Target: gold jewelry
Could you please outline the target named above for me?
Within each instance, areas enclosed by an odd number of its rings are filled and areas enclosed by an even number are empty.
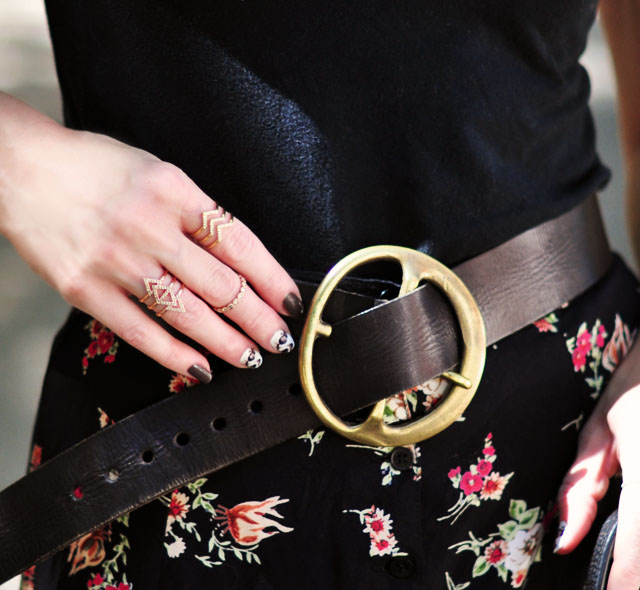
[[[207,249],[211,248],[221,242],[222,230],[232,225],[234,219],[232,215],[224,210],[220,205],[213,209],[202,212],[202,226],[191,236],[201,245]],[[205,243],[213,238],[213,242],[207,244]],[[203,233],[206,235],[199,237]]]
[[[244,296],[246,289],[246,280],[243,276],[238,274],[241,284],[240,288],[238,292],[232,301],[224,306],[220,307],[213,307],[214,311],[220,313],[224,313],[229,311],[236,307],[240,300]]]
[[[166,270],[160,278],[161,279],[144,278],[144,282],[147,294],[138,300],[143,303],[152,295],[155,301],[147,307],[152,310],[159,305],[166,306],[156,315],[161,315],[168,311],[185,312],[185,307],[180,297],[183,287],[179,281],[180,287],[176,293],[173,292],[172,285],[176,281]],[[166,276],[170,276],[170,280],[168,284],[163,283]]]
[[[173,311],[184,312],[185,310],[184,306],[180,297],[184,288],[184,286],[181,282],[176,279],[177,284],[178,283],[179,287],[177,291],[174,296],[175,300],[179,303],[179,306],[183,309],[177,309],[168,305],[164,307],[161,311],[157,313],[157,317],[161,317],[168,311]],[[172,291],[171,287],[173,282],[167,287]]]

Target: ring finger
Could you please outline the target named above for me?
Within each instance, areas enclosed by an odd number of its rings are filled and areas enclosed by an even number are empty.
[[[177,279],[157,266],[151,271],[152,265],[149,265],[149,269],[137,285],[130,286],[129,290],[141,300],[150,309],[168,323],[193,340],[201,344],[216,356],[235,366],[245,368],[258,368],[262,363],[262,357],[256,345],[246,336],[224,321],[205,303]]]

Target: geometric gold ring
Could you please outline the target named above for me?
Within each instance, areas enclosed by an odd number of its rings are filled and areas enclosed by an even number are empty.
[[[161,316],[168,311],[185,312],[185,308],[181,298],[183,287],[180,282],[175,279],[165,270],[162,276],[158,279],[148,278],[144,278],[144,284],[147,292],[145,296],[141,297],[139,301],[146,304],[148,299],[153,298],[153,302],[147,307],[153,311],[157,306],[165,306],[157,315]],[[174,292],[174,282],[179,285],[178,289]],[[170,279],[168,283],[163,282],[167,276]]]
[[[206,249],[210,249],[220,243],[222,239],[222,230],[229,227],[233,224],[234,219],[232,215],[224,210],[220,205],[213,209],[202,212],[202,226],[191,235],[198,243]]]

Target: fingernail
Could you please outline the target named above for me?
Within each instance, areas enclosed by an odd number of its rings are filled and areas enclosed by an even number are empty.
[[[210,383],[212,379],[212,373],[208,370],[194,363],[188,370],[189,374],[197,379],[202,383]]]
[[[556,553],[562,548],[562,537],[565,531],[567,524],[565,521],[560,521],[558,527],[558,531],[553,552]]]
[[[288,315],[294,318],[299,318],[303,316],[304,312],[304,306],[301,300],[295,293],[291,292],[286,297],[283,302],[283,306]]]
[[[247,348],[243,354],[240,360],[241,364],[245,365],[247,368],[258,369],[262,364],[263,360],[260,352],[257,349]]]
[[[270,341],[271,345],[276,351],[281,352],[290,352],[294,349],[295,344],[294,340],[290,333],[280,329],[275,332]]]

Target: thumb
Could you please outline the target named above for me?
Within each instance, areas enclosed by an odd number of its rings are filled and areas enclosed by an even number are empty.
[[[620,469],[614,447],[613,437],[603,416],[596,412],[585,425],[580,437],[576,459],[563,480],[558,495],[559,529],[554,552],[564,554],[573,551],[590,529],[597,512],[597,503],[605,494],[608,488],[610,477]]]

